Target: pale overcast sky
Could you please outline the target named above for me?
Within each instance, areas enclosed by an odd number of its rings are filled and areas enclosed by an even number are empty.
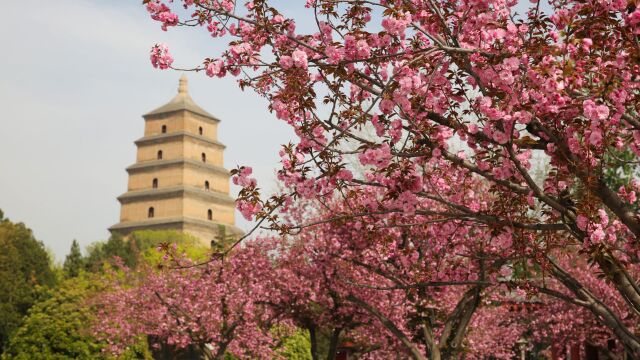
[[[63,260],[73,239],[77,239],[83,247],[93,242],[109,238],[107,228],[119,221],[119,204],[115,198],[127,190],[126,167],[134,163],[136,154],[134,141],[143,135],[143,114],[165,103],[175,95],[180,72],[153,70],[148,59],[149,48],[156,42],[164,42],[169,45],[179,67],[199,64],[203,58],[218,56],[223,44],[210,38],[202,29],[172,29],[168,32],[161,31],[158,23],[151,20],[139,0],[124,1],[68,0],[46,1],[27,0],[2,2],[3,20],[0,24],[0,146],[0,207],[11,220],[24,222],[55,254],[58,261]],[[267,111],[266,102],[251,91],[241,92],[232,78],[212,79],[202,74],[189,73],[190,94],[198,104],[222,120],[218,139],[226,145],[225,166],[230,169],[240,164],[253,166],[260,182],[267,188],[273,187],[280,145],[294,138],[291,129]],[[237,224],[245,229],[248,225],[238,214]]]

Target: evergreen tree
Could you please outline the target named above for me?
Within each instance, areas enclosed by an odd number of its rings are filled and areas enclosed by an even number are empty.
[[[96,272],[101,270],[105,262],[112,262],[115,256],[116,257],[120,258],[127,267],[134,267],[137,265],[138,257],[137,245],[131,241],[125,241],[121,236],[113,235],[105,242],[93,243],[88,249],[88,254],[84,265],[87,271]]]
[[[8,220],[0,221],[0,351],[4,348],[12,333],[19,327],[28,311],[42,293],[44,288],[53,286],[56,280],[55,275],[51,268],[51,260],[43,244],[34,238],[31,230],[21,223],[15,224]]]
[[[78,242],[74,239],[71,246],[69,254],[66,257],[65,261],[63,265],[63,269],[65,277],[77,277],[82,269],[84,261],[81,252]]]
[[[66,280],[56,288],[49,291],[43,295],[43,299],[32,307],[22,326],[15,332],[2,356],[2,360],[15,359],[23,359],[27,360],[38,359],[102,359],[107,358],[115,360],[115,358],[105,355],[102,351],[106,344],[97,340],[92,334],[91,328],[96,310],[92,308],[89,299],[99,292],[104,290],[103,283],[97,275],[87,273]],[[151,355],[143,335],[135,344],[127,349],[118,359],[150,359]]]

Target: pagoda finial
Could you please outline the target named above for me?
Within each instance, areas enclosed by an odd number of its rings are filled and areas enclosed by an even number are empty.
[[[184,74],[182,74],[179,80],[179,84],[178,91],[179,94],[187,94],[188,92],[188,80],[186,75]]]

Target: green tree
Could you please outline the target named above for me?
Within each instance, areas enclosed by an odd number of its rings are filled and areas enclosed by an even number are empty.
[[[75,240],[73,240],[69,253],[66,257],[65,261],[63,265],[63,272],[66,277],[77,277],[82,269],[84,264],[84,262],[78,242]]]
[[[180,250],[185,252],[189,257],[195,260],[205,258],[210,254],[209,248],[201,244],[200,240],[190,235],[171,230],[155,231],[147,230],[133,232],[126,240],[118,235],[113,235],[105,242],[100,242],[90,245],[87,250],[88,254],[84,261],[86,270],[92,272],[97,272],[102,270],[105,263],[112,263],[115,257],[120,258],[123,264],[131,268],[135,268],[140,261],[152,264],[157,264],[163,255],[156,250],[158,246],[163,243],[174,243],[178,245]]]
[[[308,331],[304,330],[297,330],[288,336],[281,338],[282,342],[278,352],[279,355],[286,359],[293,360],[312,360],[311,351],[311,344]]]
[[[123,263],[129,267],[134,267],[137,265],[139,252],[137,245],[135,241],[127,241],[118,235],[113,235],[105,242],[100,242],[90,245],[87,250],[88,254],[85,261],[85,270],[93,272],[101,271],[105,262],[111,263],[115,257],[120,258]]]
[[[90,298],[103,290],[103,282],[98,275],[80,272],[77,277],[70,278],[64,281],[59,287],[48,292],[40,302],[33,306],[23,324],[12,337],[2,358],[3,360],[14,359],[22,360],[33,359],[90,359],[103,358],[102,349],[106,346],[94,338],[91,331],[91,325],[94,320],[95,309],[91,307]],[[124,353],[120,359],[150,359],[150,353],[143,338],[141,342]]]
[[[11,335],[21,324],[24,316],[46,288],[54,285],[56,281],[55,275],[51,268],[51,260],[42,242],[35,239],[30,229],[21,223],[14,223],[4,218],[0,223],[0,351],[3,350]]]

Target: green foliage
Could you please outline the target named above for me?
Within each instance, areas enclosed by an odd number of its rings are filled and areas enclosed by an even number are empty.
[[[178,252],[186,254],[190,258],[194,260],[203,260],[210,255],[210,249],[202,244],[198,238],[176,231],[171,230],[161,231],[144,230],[132,233],[129,240],[136,243],[142,259],[146,262],[152,264],[156,264],[160,262],[163,254],[156,249],[161,244],[178,244]]]
[[[51,268],[51,260],[43,244],[34,238],[31,230],[21,223],[15,224],[4,218],[0,223],[0,352],[4,348],[12,333],[21,325],[23,317],[46,288],[55,285],[56,277]]]
[[[112,276],[102,270],[110,267],[116,256],[128,267],[135,268],[141,261],[152,265],[161,262],[162,254],[155,249],[162,243],[176,243],[180,252],[195,260],[202,260],[211,254],[209,248],[202,245],[197,238],[174,231],[145,231],[135,232],[126,240],[119,236],[113,236],[106,242],[95,243],[87,249],[88,256],[83,257],[78,243],[74,240],[61,270],[52,268],[51,261],[42,243],[34,239],[31,231],[22,224],[12,224],[0,214],[0,264],[0,351],[5,349],[1,359],[86,359],[103,358],[101,351],[105,345],[97,341],[91,333],[91,326],[96,309],[91,309],[90,298],[104,290],[105,277]],[[121,355],[118,359],[151,359],[146,337],[141,337],[140,341]],[[56,288],[52,288],[56,282],[56,271],[64,276],[57,276],[64,281]]]
[[[89,359],[99,356],[102,346],[94,340],[86,329],[91,317],[89,310],[83,303],[90,292],[95,287],[89,279],[83,276],[67,280],[58,287],[47,294],[46,299],[33,306],[23,324],[13,336],[2,359]]]
[[[210,253],[208,247],[202,246],[200,240],[190,235],[171,230],[161,231],[144,230],[132,233],[126,240],[118,235],[114,235],[106,242],[95,243],[88,247],[88,254],[85,260],[85,270],[92,272],[97,272],[103,269],[105,263],[113,263],[114,257],[119,257],[126,267],[135,268],[141,260],[149,264],[155,264],[159,263],[163,254],[156,250],[158,246],[163,243],[173,243],[178,244],[178,250],[185,253],[190,258],[196,260],[204,260]]]
[[[604,175],[605,181],[613,190],[617,190],[621,186],[625,186],[629,184],[631,180],[640,176],[640,168],[637,163],[637,159],[635,155],[629,148],[622,150],[611,149],[606,157],[606,161],[612,165],[606,169]]]
[[[93,272],[97,272],[102,270],[105,263],[112,263],[115,257],[120,258],[123,263],[128,266],[134,268],[137,264],[139,251],[135,241],[127,241],[118,235],[113,235],[105,242],[95,243],[88,247],[88,255],[85,260],[85,270]]]
[[[2,359],[88,359],[103,358],[102,351],[105,345],[97,341],[92,335],[90,327],[93,320],[94,309],[92,309],[89,301],[91,297],[101,291],[103,282],[94,275],[81,273],[76,277],[70,278],[63,282],[59,287],[48,292],[42,301],[32,307],[24,323],[12,337]],[[144,339],[120,357],[122,359],[150,359],[150,353]]]
[[[84,266],[84,262],[78,242],[74,239],[70,249],[70,253],[66,257],[65,261],[63,265],[63,272],[66,277],[77,277]]]
[[[312,359],[311,354],[311,344],[308,331],[298,330],[292,334],[283,338],[282,340],[282,344],[278,353],[281,356],[286,359],[293,360],[308,360]]]

